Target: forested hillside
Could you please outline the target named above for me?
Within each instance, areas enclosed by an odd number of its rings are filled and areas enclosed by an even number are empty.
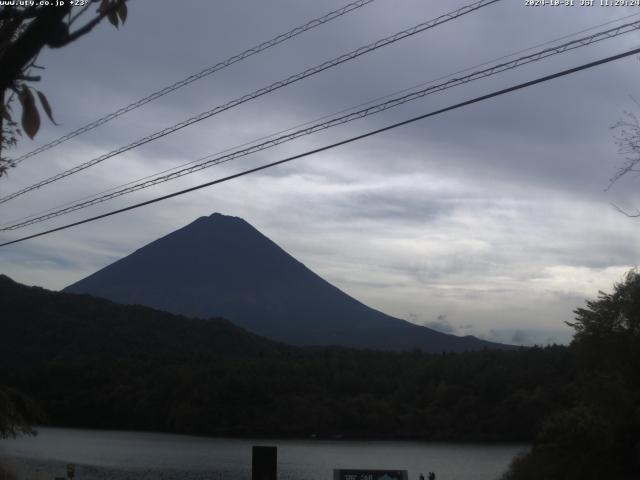
[[[640,275],[632,271],[624,283],[616,286],[615,291],[576,310],[576,336],[572,345],[504,351],[490,350],[461,353],[388,352],[330,347],[290,347],[252,335],[220,319],[192,319],[140,307],[124,306],[87,296],[66,294],[21,286],[5,277],[0,279],[0,300],[6,313],[0,322],[0,374],[6,385],[39,403],[50,425],[160,431],[229,436],[274,436],[495,441],[516,440],[532,441],[532,452],[516,461],[504,479],[636,479],[640,469]]]
[[[197,320],[140,307],[124,306],[87,296],[59,293],[21,286],[5,277],[1,282],[0,295],[5,312],[0,323],[1,372],[7,383],[34,398],[48,415],[50,424],[90,427],[152,430],[236,436],[337,436],[379,438],[470,439],[530,439],[546,413],[570,402],[568,387],[574,374],[569,353],[566,347],[535,348],[516,351],[484,351],[461,354],[427,354],[417,351],[400,353],[340,348],[301,348],[284,346],[247,333],[223,320]]]
[[[602,479],[621,480],[637,480],[640,475],[640,275],[637,270],[631,270],[623,283],[615,285],[613,293],[601,293],[597,300],[588,301],[586,306],[575,310],[576,318],[572,325],[577,332],[569,351],[577,373],[569,388],[571,402],[564,408],[550,410],[536,434],[531,452],[515,462],[503,480],[598,480]]]

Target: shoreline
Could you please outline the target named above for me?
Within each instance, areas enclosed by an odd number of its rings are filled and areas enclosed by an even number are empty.
[[[269,435],[240,435],[178,432],[174,431],[150,430],[138,430],[98,427],[90,427],[55,425],[40,425],[32,427],[37,433],[41,429],[75,431],[81,432],[85,431],[111,433],[143,434],[156,435],[166,435],[204,439],[215,439],[233,441],[249,441],[254,440],[262,442],[266,441],[327,442],[401,442],[425,444],[451,444],[464,446],[489,445],[495,445],[499,446],[532,444],[533,440],[516,436],[512,437],[504,436],[500,437],[494,436],[467,436],[463,438],[450,438],[442,437],[436,438],[403,436],[399,435],[353,436],[347,434],[325,435],[312,434],[305,436]]]
[[[66,477],[66,465],[73,462],[76,466],[76,480],[149,480],[153,479],[172,480],[245,480],[251,477],[251,446],[271,444],[278,447],[278,464],[279,480],[331,480],[333,469],[340,468],[404,469],[408,471],[410,480],[417,480],[420,473],[436,471],[442,479],[477,480],[495,480],[505,471],[514,457],[529,448],[528,444],[518,443],[496,444],[463,444],[448,442],[419,442],[415,441],[330,439],[236,439],[142,432],[47,428],[40,427],[41,434],[36,437],[15,439],[0,442],[0,460],[18,466],[21,473],[18,480],[52,480],[56,477]]]

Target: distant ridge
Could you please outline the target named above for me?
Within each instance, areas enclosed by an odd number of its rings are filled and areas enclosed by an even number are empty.
[[[241,218],[215,213],[208,217],[201,217],[190,224],[158,239],[65,289],[68,293],[85,293],[125,304],[138,304],[173,313],[193,317],[224,317],[243,328],[272,339],[296,345],[336,345],[387,350],[405,350],[417,348],[434,353],[496,348],[501,349],[513,347],[481,340],[471,336],[461,337],[445,334],[386,315],[363,304],[322,279]]]
[[[76,360],[80,358],[97,357],[123,358],[133,355],[158,355],[168,358],[208,355],[244,356],[284,350],[292,348],[247,332],[222,318],[194,319],[155,310],[148,307],[118,304],[101,298],[50,291],[39,287],[29,287],[18,283],[0,273],[0,302],[3,314],[0,318],[0,365],[11,368],[36,362],[59,360]]]

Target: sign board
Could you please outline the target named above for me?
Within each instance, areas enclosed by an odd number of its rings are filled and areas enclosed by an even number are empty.
[[[252,480],[277,480],[277,447],[273,446],[253,446],[252,451]]]
[[[333,479],[336,480],[408,480],[408,474],[407,470],[382,470],[360,469],[335,469]]]

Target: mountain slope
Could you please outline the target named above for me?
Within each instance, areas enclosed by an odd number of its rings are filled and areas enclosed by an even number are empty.
[[[342,348],[290,347],[253,335],[220,319],[191,319],[139,306],[126,306],[90,296],[48,291],[38,287],[26,287],[0,275],[0,384],[24,393],[43,408],[47,425],[82,428],[161,431],[209,435],[276,438],[343,435],[347,438],[449,440],[530,440],[536,427],[548,413],[572,405],[573,379],[578,378],[572,351],[566,347],[533,348],[510,351],[482,351],[449,355],[388,352]]]
[[[392,350],[420,349],[431,352],[458,351],[506,347],[470,337],[459,337],[448,335],[395,318],[366,306],[327,282],[300,263],[242,219],[213,213],[210,217],[201,217],[192,223],[157,240],[65,289],[69,293],[86,293],[126,304],[139,304],[174,313],[194,317],[218,316],[230,319],[235,324],[260,335],[297,345],[335,345]]]
[[[287,348],[277,343],[245,331],[223,319],[192,319],[140,306],[124,306],[104,299],[49,291],[38,287],[28,287],[15,282],[5,275],[0,275],[0,304],[2,308],[0,319],[0,364],[6,368],[33,362],[86,357],[122,357],[134,355],[191,356],[200,354],[211,355],[255,355]]]

